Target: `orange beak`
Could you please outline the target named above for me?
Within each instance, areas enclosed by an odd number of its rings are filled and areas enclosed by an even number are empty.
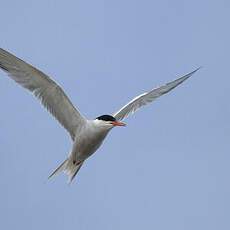
[[[126,126],[126,124],[122,122],[118,121],[113,121],[110,123],[114,126]]]

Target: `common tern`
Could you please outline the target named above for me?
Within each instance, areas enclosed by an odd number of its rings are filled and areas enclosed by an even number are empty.
[[[122,121],[141,107],[153,101],[159,97],[167,93],[192,76],[199,68],[177,79],[157,88],[155,88],[136,97],[118,111],[111,115],[103,115],[91,120],[86,119],[73,105],[60,86],[44,73],[5,50],[0,48],[0,68],[8,74],[8,76],[18,83],[18,84],[27,89],[31,92],[40,100],[43,105],[60,123],[69,133],[73,143],[72,149],[67,158],[49,177],[50,178],[58,173],[63,172],[68,175],[69,183],[73,180],[87,158],[91,156],[101,145],[107,134],[115,127],[124,126],[126,125]]]

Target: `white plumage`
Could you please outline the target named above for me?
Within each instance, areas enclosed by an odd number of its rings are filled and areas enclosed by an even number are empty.
[[[108,133],[114,126],[126,126],[121,121],[136,111],[141,107],[153,101],[162,95],[169,92],[194,74],[199,68],[190,73],[167,84],[140,95],[136,97],[118,111],[111,116],[109,115],[104,115],[99,117],[94,120],[89,120],[82,116],[78,110],[73,105],[60,86],[39,70],[8,52],[0,48],[0,68],[6,72],[12,79],[35,95],[41,102],[44,106],[60,123],[69,133],[73,142],[72,150],[67,159],[49,176],[51,177],[63,171],[68,175],[70,183],[78,172],[86,159],[90,156],[100,147]]]

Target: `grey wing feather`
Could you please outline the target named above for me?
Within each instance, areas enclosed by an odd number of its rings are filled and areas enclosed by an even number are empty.
[[[118,120],[122,120],[129,116],[131,114],[135,112],[140,108],[145,105],[153,101],[159,97],[167,93],[182,83],[190,77],[197,71],[201,68],[199,68],[195,70],[184,76],[179,78],[160,87],[154,89],[149,92],[144,93],[136,97],[114,114],[112,115]]]
[[[80,126],[85,122],[85,119],[73,105],[64,92],[58,85],[45,74],[39,70],[8,52],[0,48],[0,68],[6,72],[7,72],[10,77],[19,84],[33,93],[41,102],[44,106],[62,125],[70,134],[71,138],[74,139],[78,128]]]

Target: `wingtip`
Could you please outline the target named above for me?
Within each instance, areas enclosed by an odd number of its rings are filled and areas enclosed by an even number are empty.
[[[189,78],[190,77],[195,73],[202,68],[204,67],[202,66],[201,66],[197,68],[185,76],[187,76]]]
[[[203,68],[203,66],[199,66],[198,68],[193,71],[193,73],[194,73]]]

